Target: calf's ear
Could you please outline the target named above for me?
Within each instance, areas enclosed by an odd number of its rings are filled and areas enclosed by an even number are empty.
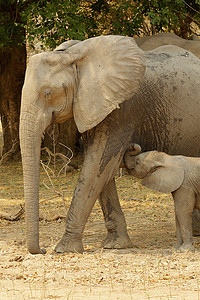
[[[153,190],[162,192],[163,193],[168,193],[172,192],[176,190],[180,187],[183,182],[184,178],[184,169],[181,163],[178,159],[179,158],[175,157],[165,154],[166,153],[157,152],[157,157],[152,165],[152,167],[148,175],[143,179],[141,183],[145,186]]]

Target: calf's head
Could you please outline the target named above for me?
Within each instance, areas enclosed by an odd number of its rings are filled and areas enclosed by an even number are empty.
[[[182,185],[184,178],[184,168],[181,162],[177,156],[171,156],[163,152],[154,151],[144,152],[139,154],[135,154],[136,145],[134,144],[129,147],[124,156],[124,162],[127,169],[130,174],[138,178],[142,179],[142,184],[147,187],[153,190],[158,191],[165,193],[172,192],[176,190]]]

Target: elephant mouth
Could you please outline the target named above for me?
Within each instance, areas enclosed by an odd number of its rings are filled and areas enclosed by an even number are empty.
[[[52,117],[50,122],[48,126],[46,127],[45,132],[47,132],[51,126],[56,124],[57,122],[56,117],[54,112],[52,112]]]
[[[52,114],[52,118],[51,125],[57,123],[62,123],[66,121],[71,118],[73,118],[73,116],[66,115],[66,113],[64,109],[63,110],[54,112]]]
[[[65,119],[62,112],[52,112],[52,117],[51,122],[49,126],[53,125],[57,123],[62,123],[62,122],[66,121],[66,117]]]
[[[135,168],[130,168],[132,169],[127,169],[129,174],[139,179],[143,179],[145,176],[146,175],[142,176],[144,175],[138,175],[136,171],[135,172]]]
[[[55,112],[52,112],[52,116],[51,121],[48,127],[50,127],[52,125],[56,123],[56,119]]]
[[[144,179],[148,177],[153,173],[161,167],[159,166],[154,166],[154,168],[153,166],[149,172],[147,172],[147,174],[143,177],[140,178],[143,179]]]
[[[155,167],[151,168],[151,170],[144,174],[140,174],[139,176],[135,170],[135,168],[128,169],[128,173],[131,175],[132,175],[139,179],[144,179],[148,177],[153,173],[159,168],[161,167],[159,166],[153,166]]]

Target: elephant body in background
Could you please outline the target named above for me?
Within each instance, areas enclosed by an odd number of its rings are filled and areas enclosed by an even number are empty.
[[[200,40],[198,36],[197,35],[193,35],[191,40],[187,40],[180,37],[173,33],[161,33],[154,35],[137,38],[135,38],[135,40],[137,44],[141,49],[145,51],[152,50],[158,47],[165,45],[174,45],[180,47],[189,51],[196,55],[200,60]],[[194,235],[200,235],[200,210],[194,209],[192,220],[193,220],[193,231]]]
[[[136,38],[135,39],[136,42],[139,47],[144,51],[148,51],[164,45],[174,45],[182,48],[194,54],[199,58],[200,58],[200,40],[197,36],[193,38],[195,39],[193,40],[187,40],[180,37],[173,33],[161,33],[159,34]]]
[[[163,152],[153,151],[144,152],[139,154],[135,153],[139,145],[134,145],[129,147],[124,156],[124,163],[130,174],[138,178],[142,179],[141,183],[145,186],[153,190],[162,192],[163,193],[170,193],[171,191],[174,200],[175,208],[176,227],[177,241],[176,248],[182,251],[195,249],[192,243],[193,228],[192,227],[192,215],[194,208],[200,209],[200,158],[195,157],[175,156],[171,156]]]
[[[119,45],[120,40],[107,36],[106,45],[102,51],[103,40],[92,39],[92,48],[87,49],[90,42],[81,42],[65,50],[66,45],[58,49],[61,53],[52,52],[38,55],[29,63],[23,88],[20,125],[20,139],[23,165],[25,193],[27,246],[31,253],[43,253],[39,246],[38,231],[38,220],[39,158],[42,133],[53,120],[61,122],[73,116],[82,135],[84,143],[85,155],[84,162],[67,217],[65,233],[56,248],[56,252],[83,252],[82,236],[85,225],[95,202],[98,198],[102,208],[108,233],[103,245],[107,248],[123,248],[132,246],[128,236],[125,219],[120,206],[114,180],[115,173],[118,169],[126,149],[130,143],[134,141],[141,145],[144,151],[155,149],[173,154],[196,156],[200,154],[200,120],[199,116],[200,106],[200,60],[195,56],[182,49],[172,46],[165,46],[146,53],[146,70],[144,74],[142,53],[131,45]],[[116,42],[117,50],[112,51],[112,47],[107,44],[112,40]],[[102,63],[111,55],[112,63],[106,62],[101,70]],[[113,77],[112,74],[119,71],[119,66],[123,73]],[[129,62],[132,55],[137,56],[133,64]],[[115,60],[118,64],[115,71]],[[128,65],[128,74],[125,70]],[[116,51],[122,51],[122,55]],[[102,84],[104,77],[106,82]]]

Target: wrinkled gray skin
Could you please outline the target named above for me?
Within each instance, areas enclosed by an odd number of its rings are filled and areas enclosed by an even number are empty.
[[[128,145],[134,141],[141,145],[144,151],[155,149],[165,151],[171,154],[180,154],[193,156],[200,154],[199,142],[200,138],[200,120],[199,116],[200,106],[200,61],[190,53],[182,49],[167,46],[151,52],[146,52],[146,70],[144,79],[137,93],[128,100],[124,102],[95,127],[82,134],[85,150],[85,157],[82,169],[67,216],[65,232],[61,240],[56,247],[55,251],[59,253],[68,252],[83,252],[82,235],[88,218],[97,198],[102,208],[108,233],[103,245],[106,248],[126,248],[132,245],[127,232],[125,219],[120,206],[114,179],[115,173],[118,169]],[[25,188],[27,240],[28,250],[32,253],[44,253],[39,246],[38,229],[39,216],[38,211],[39,169],[39,161],[41,138],[43,132],[52,121],[54,114],[53,107],[49,104],[44,103],[44,99],[39,91],[35,92],[35,78],[31,87],[24,84],[21,110],[20,133],[21,148],[23,155],[24,184]],[[68,118],[71,116],[72,107],[70,105]],[[26,79],[31,80],[30,76],[26,73]]]
[[[192,215],[194,208],[200,209],[200,158],[195,157],[175,156],[171,156],[163,152],[154,151],[150,151],[137,154],[136,148],[139,145],[131,145],[124,156],[124,162],[127,169],[130,174],[138,178],[142,179],[141,183],[145,186],[153,190],[165,193],[170,193],[171,191],[174,200],[176,225],[177,244],[175,246],[179,251],[191,250],[195,249],[192,243],[192,237],[193,233],[192,224]]]

